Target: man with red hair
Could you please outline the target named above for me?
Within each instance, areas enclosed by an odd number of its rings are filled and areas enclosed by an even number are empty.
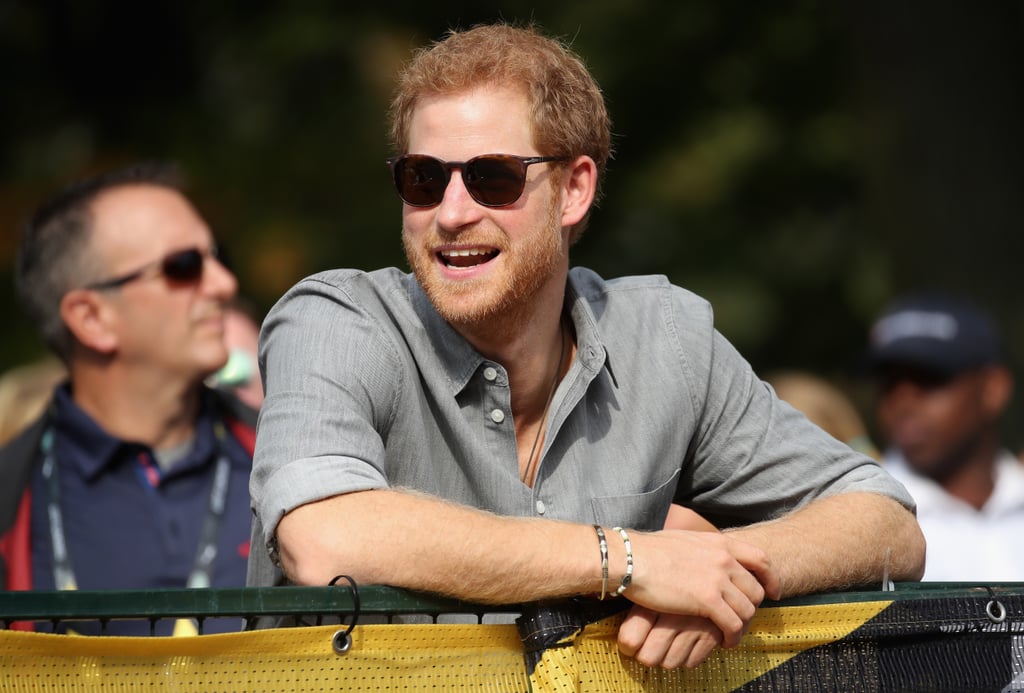
[[[885,570],[896,579],[918,578],[924,549],[908,494],[872,460],[848,449],[778,400],[715,329],[708,303],[656,276],[605,280],[587,269],[569,267],[569,249],[585,228],[610,151],[610,125],[601,92],[580,59],[558,42],[529,29],[497,24],[456,33],[418,53],[402,75],[390,115],[397,155],[388,162],[402,206],[402,239],[412,272],[335,270],[301,281],[268,314],[261,343],[266,389],[251,487],[256,520],[249,582],[259,585],[281,580],[322,585],[341,572],[360,582],[431,591],[472,601],[516,603],[589,595],[599,600],[622,596],[634,603],[619,633],[620,649],[646,665],[697,666],[717,644],[736,645],[763,599],[880,581]],[[734,528],[722,533],[662,529],[674,502]]]

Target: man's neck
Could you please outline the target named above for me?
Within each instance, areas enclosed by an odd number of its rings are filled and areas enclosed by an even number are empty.
[[[536,476],[546,431],[546,417],[557,386],[570,367],[575,354],[575,337],[570,321],[562,319],[559,305],[559,312],[540,320],[538,316],[528,322],[519,321],[521,329],[501,345],[491,340],[474,340],[472,335],[466,336],[480,353],[504,366],[508,375],[511,411],[517,442],[519,475],[522,482],[532,487]],[[489,331],[480,332],[489,338]]]
[[[1000,449],[996,441],[992,440],[985,443],[972,452],[965,463],[958,466],[955,471],[944,478],[937,480],[947,492],[980,510],[991,496],[995,487],[996,470]]]
[[[73,366],[71,370],[71,393],[76,404],[106,431],[116,437],[145,444],[154,449],[170,448],[193,437],[200,404],[200,388],[198,384],[175,383],[170,380],[129,374],[112,370],[77,369]]]
[[[479,353],[503,366],[508,374],[513,415],[517,418],[537,419],[547,401],[558,362],[562,360],[563,368],[557,377],[561,377],[567,369],[575,350],[574,334],[568,320],[562,318],[562,302],[542,306],[528,315],[504,316],[485,324],[455,326],[456,330],[466,338]]]

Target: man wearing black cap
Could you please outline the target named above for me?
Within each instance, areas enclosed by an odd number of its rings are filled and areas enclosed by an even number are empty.
[[[877,414],[882,433],[889,446],[884,459],[891,473],[905,485],[918,503],[918,517],[928,544],[925,579],[937,581],[1024,581],[1024,554],[1014,548],[1024,534],[1024,467],[999,443],[997,422],[1011,400],[1013,376],[1003,364],[998,332],[990,317],[966,300],[950,296],[918,295],[898,300],[872,327],[869,357],[879,388]]]

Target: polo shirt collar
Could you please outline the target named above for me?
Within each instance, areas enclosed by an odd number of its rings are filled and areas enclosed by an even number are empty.
[[[137,441],[123,440],[111,435],[78,406],[71,396],[70,385],[66,383],[56,389],[54,400],[58,458],[71,465],[85,480],[93,480],[127,459],[132,459],[141,453],[152,454],[149,447]],[[199,416],[192,448],[166,475],[170,476],[202,466],[209,461],[216,452],[217,443],[213,429],[213,403],[208,390],[204,387]]]

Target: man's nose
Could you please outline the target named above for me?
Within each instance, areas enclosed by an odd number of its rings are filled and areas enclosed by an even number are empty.
[[[456,229],[479,220],[484,212],[484,207],[473,199],[465,185],[461,170],[457,168],[451,171],[451,176],[442,199],[437,208],[437,222],[443,228]]]
[[[212,295],[225,299],[233,298],[238,291],[238,281],[234,274],[218,259],[211,256],[204,265],[202,283],[205,290]]]

